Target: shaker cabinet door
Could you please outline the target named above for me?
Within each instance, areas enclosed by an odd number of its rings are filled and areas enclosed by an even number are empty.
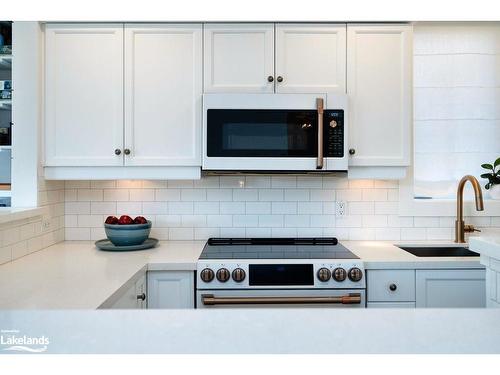
[[[412,27],[408,25],[399,25],[347,25],[347,93],[349,97],[349,107],[350,119],[349,130],[350,166],[384,166],[393,167],[410,165],[410,134],[412,115]]]
[[[345,93],[346,73],[346,24],[276,24],[276,93],[325,93],[329,92],[340,93]]]
[[[149,271],[147,275],[148,309],[173,309],[194,308],[194,271]]]
[[[125,24],[125,165],[136,166],[201,166],[202,57],[202,24]]]
[[[234,92],[245,93],[274,93],[274,24],[204,24],[204,92],[209,93],[219,92],[226,93]]]
[[[117,166],[123,163],[123,24],[52,24],[45,24],[45,166]]]

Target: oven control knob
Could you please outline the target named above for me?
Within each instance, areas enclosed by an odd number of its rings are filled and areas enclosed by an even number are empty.
[[[338,282],[341,282],[345,280],[347,276],[347,273],[345,269],[340,267],[336,268],[335,268],[333,272],[333,279]]]
[[[245,279],[246,275],[245,271],[241,268],[237,268],[233,270],[232,275],[232,279],[236,282],[241,282]]]
[[[200,273],[200,277],[202,281],[207,282],[211,282],[214,278],[214,272],[213,270],[209,268],[204,268]]]
[[[363,275],[362,271],[358,268],[356,267],[349,269],[348,275],[349,279],[354,282],[357,282],[361,280]]]
[[[231,276],[229,270],[225,268],[222,268],[218,270],[216,274],[216,277],[219,282],[227,282]]]
[[[317,277],[321,282],[325,282],[329,281],[331,277],[331,273],[329,269],[325,268],[320,268],[317,273]]]

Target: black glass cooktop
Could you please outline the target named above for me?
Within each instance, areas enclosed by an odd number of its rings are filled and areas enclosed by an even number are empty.
[[[210,238],[205,245],[199,259],[360,259],[340,244],[336,238],[247,238]]]

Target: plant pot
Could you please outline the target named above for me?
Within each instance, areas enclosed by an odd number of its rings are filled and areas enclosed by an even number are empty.
[[[490,195],[491,198],[496,200],[500,200],[500,185],[497,184],[490,187],[489,191]]]

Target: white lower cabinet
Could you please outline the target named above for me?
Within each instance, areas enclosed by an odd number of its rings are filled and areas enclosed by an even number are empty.
[[[153,309],[171,309],[194,308],[194,271],[149,271],[147,277],[148,303],[148,308]]]
[[[371,303],[382,303],[409,302],[414,303],[415,299],[415,270],[367,270],[367,294],[368,308]]]
[[[428,307],[432,308],[449,307],[486,307],[485,294],[485,270],[477,269],[442,269],[438,270],[416,270],[416,307]]]
[[[466,308],[485,307],[485,269],[448,269],[402,270],[393,269],[389,270],[367,270],[367,308],[408,308],[415,307],[446,308],[461,307]]]
[[[143,275],[123,291],[119,293],[116,300],[110,304],[104,303],[100,308],[121,309],[147,309],[146,276],[144,273]]]

